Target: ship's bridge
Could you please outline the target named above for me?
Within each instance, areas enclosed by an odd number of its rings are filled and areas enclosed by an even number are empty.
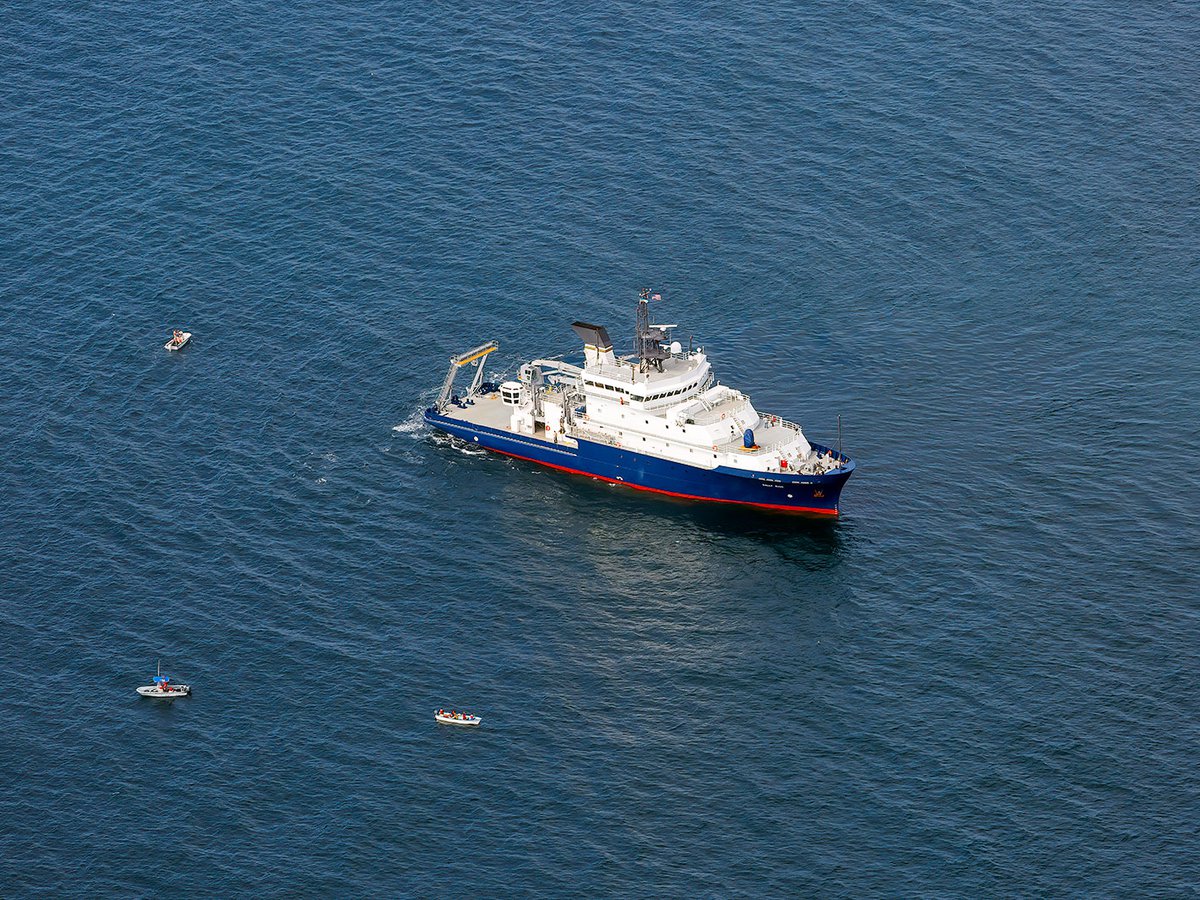
[[[586,367],[580,377],[580,385],[589,400],[617,402],[660,414],[707,387],[711,377],[711,368],[703,352],[697,351],[687,354],[678,354],[662,361],[662,371],[642,372],[634,361],[616,358],[611,364],[598,364]]]

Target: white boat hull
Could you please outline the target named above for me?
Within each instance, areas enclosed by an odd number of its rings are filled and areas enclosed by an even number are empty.
[[[168,342],[164,345],[164,349],[171,351],[176,351],[181,349],[189,343],[192,336],[191,332],[183,332],[181,341],[175,344],[174,340]]]
[[[438,723],[463,727],[478,727],[481,723],[481,718],[474,716],[468,716],[465,718],[457,718],[446,715],[435,713],[435,719]]]
[[[183,685],[173,686],[170,691],[164,691],[156,686],[141,686],[136,689],[139,695],[145,697],[165,699],[173,699],[190,695],[190,686]]]

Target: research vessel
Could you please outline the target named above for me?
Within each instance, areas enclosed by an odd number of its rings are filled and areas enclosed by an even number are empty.
[[[677,325],[650,324],[649,304],[660,296],[643,290],[638,301],[634,353],[617,357],[605,327],[576,320],[571,326],[583,343],[583,366],[559,358],[535,359],[521,366],[516,380],[486,381],[485,363],[498,346],[495,340],[450,358],[449,371],[435,404],[424,412],[426,421],[444,432],[493,451],[553,468],[639,489],[688,499],[820,515],[838,515],[841,492],[856,464],[839,450],[809,442],[798,424],[776,415],[759,413],[745,393],[718,382],[703,347],[684,347],[671,336]],[[472,365],[476,371],[467,390],[455,391],[457,373]]]

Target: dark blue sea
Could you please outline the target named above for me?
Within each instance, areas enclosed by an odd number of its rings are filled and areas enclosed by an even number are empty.
[[[913,2],[508,4],[15,2],[0,7],[0,896],[1188,897],[1200,892],[1200,11],[1191,2]],[[705,346],[722,378],[826,444],[841,440],[858,463],[835,523],[697,506],[473,451],[422,424],[451,354],[495,338],[497,375],[530,358],[578,350],[571,320],[599,321],[629,351],[639,288],[663,294],[655,315]],[[196,694],[169,704],[138,698],[158,662]],[[482,714],[478,731],[435,726],[439,705]],[[174,327],[196,335],[183,353],[162,350]]]

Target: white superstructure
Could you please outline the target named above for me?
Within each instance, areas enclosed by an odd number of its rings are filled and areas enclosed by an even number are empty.
[[[834,454],[815,451],[797,424],[758,412],[746,394],[716,382],[703,348],[685,350],[670,336],[671,325],[649,325],[646,297],[639,303],[638,352],[617,358],[603,327],[577,322],[572,326],[585,343],[583,367],[551,359],[537,359],[521,367],[518,379],[486,391],[482,378],[483,359],[496,345],[485,345],[462,356],[456,366],[475,361],[480,367],[471,389],[455,410],[447,403],[454,365],[438,406],[446,415],[532,437],[565,447],[577,447],[580,439],[605,443],[622,449],[704,469],[727,467],[760,473],[826,474],[843,465]]]

